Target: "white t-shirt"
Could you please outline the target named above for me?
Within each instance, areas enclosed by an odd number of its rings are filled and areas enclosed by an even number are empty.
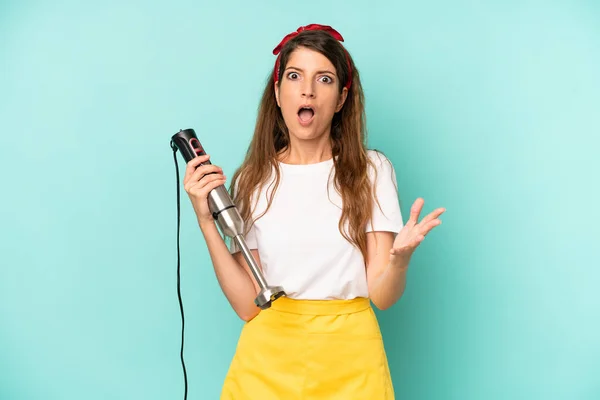
[[[269,285],[282,287],[288,297],[296,299],[351,299],[357,297],[369,297],[366,275],[365,261],[360,251],[343,237],[339,231],[338,226],[342,210],[342,199],[334,186],[333,158],[319,163],[296,165],[279,163],[281,178],[270,208],[265,215],[256,220],[245,239],[249,249],[258,249],[265,279]],[[390,161],[381,153],[368,149],[368,154],[377,167],[376,195],[381,208],[374,202],[372,222],[366,226],[366,231],[389,231],[398,233],[403,225],[398,196],[395,171]],[[274,173],[269,181],[263,186],[253,213],[253,219],[263,214],[274,186],[268,187],[275,178]],[[230,249],[232,254],[240,250],[232,239]],[[374,181],[374,173],[370,167],[369,175]],[[252,204],[254,208],[256,197],[252,197]]]

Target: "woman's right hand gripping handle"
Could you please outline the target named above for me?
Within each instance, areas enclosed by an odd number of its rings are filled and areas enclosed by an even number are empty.
[[[221,167],[211,164],[200,165],[200,164],[209,161],[210,155],[202,155],[194,158],[187,163],[186,170],[183,181],[184,188],[190,199],[200,224],[212,223],[213,219],[212,214],[208,205],[208,193],[212,190],[226,182],[226,178]]]
[[[256,316],[260,310],[254,303],[254,299],[259,289],[251,274],[248,264],[239,252],[231,255],[222,238],[216,226],[208,205],[208,194],[212,190],[226,182],[226,178],[221,168],[212,164],[199,165],[209,160],[209,155],[197,156],[188,162],[183,182],[186,191],[191,201],[208,248],[218,282],[222,290],[232,307],[241,319],[248,321]],[[260,258],[257,250],[250,250],[260,267]]]

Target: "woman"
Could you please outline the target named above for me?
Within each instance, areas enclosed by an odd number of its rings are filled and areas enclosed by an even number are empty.
[[[232,196],[247,224],[246,241],[270,285],[282,286],[287,296],[275,300],[269,309],[261,311],[253,302],[259,290],[241,253],[234,242],[228,249],[219,233],[208,208],[207,197],[209,191],[226,182],[222,169],[215,165],[197,166],[210,156],[199,157],[189,162],[184,179],[184,185],[193,205],[221,287],[235,312],[246,322],[222,389],[221,399],[307,399],[382,400],[395,398],[380,330],[371,302],[382,311],[393,305],[404,292],[407,270],[412,253],[428,232],[440,223],[441,207],[417,222],[424,200],[414,202],[408,222],[403,225],[397,193],[394,167],[383,154],[366,148],[363,93],[358,72],[351,57],[341,44],[342,36],[329,26],[307,25],[286,36],[274,51],[277,56],[274,69],[264,91],[253,138],[245,160],[232,177]]]

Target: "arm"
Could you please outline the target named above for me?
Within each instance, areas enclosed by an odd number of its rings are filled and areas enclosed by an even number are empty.
[[[406,275],[412,254],[430,231],[441,223],[438,217],[445,212],[445,208],[438,208],[418,222],[418,218],[424,203],[423,199],[418,198],[411,208],[411,213],[408,222],[396,236],[391,232],[367,232],[367,274],[370,296],[374,304],[380,309],[384,310],[395,304],[403,294],[406,284]]]
[[[221,185],[225,185],[226,179],[221,168],[213,164],[201,164],[209,160],[210,156],[206,154],[194,158],[187,163],[185,176],[183,181],[185,189],[189,196],[200,227],[205,239],[218,282],[227,299],[239,317],[245,321],[249,321],[257,315],[260,309],[253,303],[257,291],[250,274],[250,270],[245,261],[239,253],[232,256],[218,230],[208,203],[208,196],[210,191]],[[257,262],[262,269],[257,251],[252,251]]]
[[[232,307],[240,318],[245,321],[250,321],[260,312],[260,308],[253,301],[260,290],[252,277],[250,269],[240,251],[232,255],[223,240],[214,221],[208,222],[200,223],[200,227],[206,242],[217,279],[222,290]],[[256,260],[258,265],[262,268],[257,250],[250,250]]]
[[[406,284],[406,279],[408,264],[402,265],[398,265],[390,262],[390,251],[392,248],[394,240],[394,233],[390,232],[367,232],[367,250],[368,258],[366,262],[367,268],[367,278],[369,291],[371,299],[377,308],[383,310],[387,309],[393,305],[400,299],[404,292]]]

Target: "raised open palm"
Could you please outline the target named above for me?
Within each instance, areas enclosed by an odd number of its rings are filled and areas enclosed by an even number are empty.
[[[426,216],[419,222],[418,219],[423,207],[424,201],[422,198],[418,198],[412,205],[409,219],[402,229],[395,238],[392,248],[390,251],[392,262],[397,261],[407,261],[412,255],[415,250],[429,232],[435,227],[441,224],[440,215],[447,210],[444,208],[438,208]]]

